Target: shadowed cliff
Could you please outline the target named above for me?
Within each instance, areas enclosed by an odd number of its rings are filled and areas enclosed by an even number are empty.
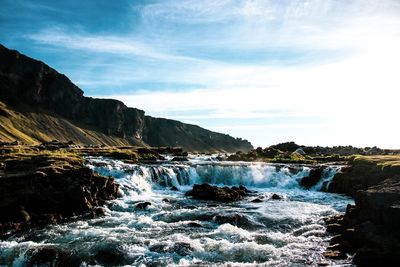
[[[71,82],[67,77],[41,62],[21,54],[17,51],[8,49],[0,45],[0,141],[20,141],[30,144],[57,139],[61,141],[71,140],[79,144],[158,146],[179,146],[189,151],[207,152],[220,151],[232,152],[240,150],[247,151],[253,147],[248,141],[207,130],[195,125],[186,124],[177,121],[146,116],[144,111],[126,106],[121,101],[110,99],[97,99],[84,96],[83,91]]]

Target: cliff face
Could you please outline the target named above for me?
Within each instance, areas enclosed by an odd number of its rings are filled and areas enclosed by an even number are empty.
[[[0,99],[11,106],[18,109],[23,105],[36,108],[40,108],[45,111],[50,111],[65,118],[85,125],[108,135],[112,135],[123,138],[128,137],[133,137],[139,139],[143,128],[144,116],[144,112],[138,109],[128,108],[121,102],[116,100],[94,99],[83,96],[83,91],[71,82],[67,77],[39,61],[34,60],[19,53],[2,47],[0,51],[0,80],[2,88],[0,95]]]
[[[195,125],[187,124],[178,121],[160,118],[156,118],[149,116],[145,116],[145,126],[143,132],[143,141],[152,146],[176,146],[188,148],[193,151],[215,151],[215,148],[220,147],[225,151],[232,152],[240,150],[243,151],[249,151],[253,146],[247,140],[243,140],[239,138],[236,139],[228,135],[217,133],[207,130]]]
[[[198,126],[186,124],[176,121],[145,116],[144,111],[126,106],[118,100],[106,99],[96,99],[84,96],[83,91],[71,82],[67,77],[41,62],[33,59],[0,45],[0,123],[0,140],[7,141],[17,140],[27,143],[32,143],[44,141],[54,138],[65,141],[70,140],[84,144],[130,145],[171,146],[180,146],[189,151],[222,151],[233,152],[239,150],[248,150],[252,148],[251,144],[246,140],[236,139],[230,136],[209,131]]]

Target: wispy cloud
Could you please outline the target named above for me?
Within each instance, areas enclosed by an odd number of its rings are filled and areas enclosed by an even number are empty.
[[[68,33],[62,30],[56,28],[54,29],[48,29],[38,33],[27,35],[24,37],[26,38],[39,43],[58,47],[62,47],[65,49],[75,49],[87,52],[106,53],[121,55],[127,57],[132,55],[136,56],[149,58],[158,60],[187,61],[195,60],[193,58],[165,53],[141,41],[136,41],[136,40],[120,36],[84,34]]]

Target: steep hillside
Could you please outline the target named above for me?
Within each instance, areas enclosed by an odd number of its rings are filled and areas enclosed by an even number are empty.
[[[222,134],[209,131],[198,126],[182,123],[177,121],[146,116],[143,110],[126,107],[121,101],[110,99],[96,99],[84,96],[83,91],[71,82],[67,77],[41,62],[25,56],[14,50],[10,50],[0,45],[0,141],[10,141],[17,140],[28,144],[57,139],[61,141],[67,141],[71,140],[77,143],[86,144],[157,146],[180,146],[189,151],[209,152],[216,151],[233,152],[239,150],[247,151],[253,147],[248,141]]]

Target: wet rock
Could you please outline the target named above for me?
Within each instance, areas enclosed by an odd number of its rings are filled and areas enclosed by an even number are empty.
[[[271,199],[276,200],[282,200],[283,198],[277,194],[274,193],[271,197]]]
[[[199,228],[204,227],[200,224],[195,222],[189,222],[187,225],[191,227],[194,227]]]
[[[327,224],[337,223],[341,224],[343,220],[344,216],[345,215],[337,215],[329,217],[328,217],[324,219],[325,223],[325,224],[329,225]]]
[[[219,224],[223,224],[228,223],[232,225],[240,227],[246,229],[255,229],[264,226],[254,222],[245,215],[236,213],[232,213],[234,214],[225,214],[217,215],[213,217],[213,221]]]
[[[108,247],[101,248],[96,252],[94,257],[97,263],[107,266],[125,265],[126,261],[126,260],[124,252],[117,246],[110,246]]]
[[[188,196],[192,196],[192,198],[196,199],[211,200],[227,202],[232,201],[237,201],[248,195],[251,192],[243,186],[237,187],[222,187],[212,186],[208,184],[203,184],[201,185],[195,184],[192,190],[185,193]]]
[[[263,200],[259,198],[256,198],[252,200],[249,202],[255,203],[259,203],[263,202]]]
[[[400,197],[400,177],[393,177],[367,189],[358,192],[355,201],[356,205],[348,205],[345,216],[338,216],[326,220],[328,231],[339,234],[331,239],[331,248],[344,253],[355,253],[353,260],[357,266],[396,266],[400,258],[398,252],[400,249],[400,230],[397,225],[400,225],[400,218],[398,212]]]
[[[310,171],[308,176],[303,177],[300,181],[300,185],[307,189],[308,189],[316,185],[321,179],[323,173],[324,167],[320,166],[322,167],[312,168]]]
[[[185,256],[191,254],[191,253],[193,250],[193,249],[189,243],[179,242],[178,242],[174,244],[171,250],[171,251],[176,253],[181,256]]]
[[[343,227],[341,224],[333,223],[331,224],[326,225],[327,231],[333,233],[337,233],[341,232],[341,231]]]
[[[31,255],[28,261],[27,265],[28,267],[41,266],[68,267],[77,267],[81,265],[81,260],[76,256],[68,252],[58,248],[52,247],[43,247],[38,249],[29,251],[26,253]]]
[[[170,190],[175,191],[179,191],[179,190],[176,186],[172,186],[170,189]]]
[[[185,162],[190,160],[186,157],[184,156],[177,156],[173,158],[172,157],[171,161],[181,162]]]
[[[167,245],[162,243],[158,244],[151,245],[149,248],[149,251],[160,253],[165,253],[167,250]]]
[[[2,177],[0,180],[0,223],[5,223],[9,222],[22,223],[33,225],[38,224],[57,223],[63,218],[90,213],[95,207],[103,205],[108,200],[117,198],[118,186],[113,179],[95,174],[91,169],[84,167],[70,167],[70,169],[57,169],[47,168],[40,172],[30,173],[23,173],[18,175]]]
[[[150,205],[152,204],[149,202],[141,202],[135,205],[135,209],[140,210],[144,210]]]
[[[36,222],[38,225],[55,224],[56,224],[60,222],[63,218],[61,214],[53,213],[55,214],[43,214],[39,215],[37,219],[36,218]]]
[[[96,218],[104,216],[106,216],[106,209],[102,207],[97,207],[93,209],[91,213],[91,218]]]
[[[190,254],[194,250],[193,249],[189,243],[181,242],[177,242],[172,244],[167,244],[163,243],[155,244],[149,247],[149,250],[154,252],[161,253],[175,253],[181,256],[185,256]]]

